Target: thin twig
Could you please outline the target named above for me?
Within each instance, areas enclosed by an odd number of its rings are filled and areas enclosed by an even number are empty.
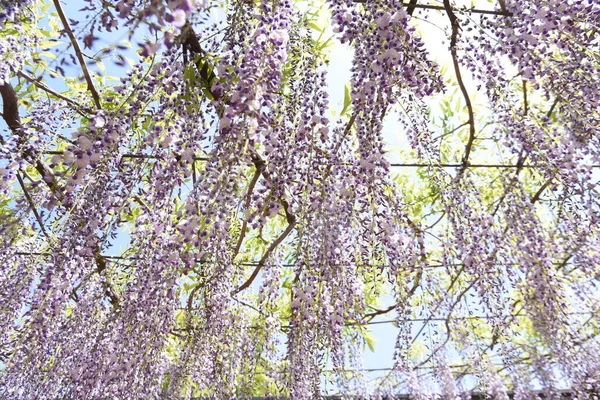
[[[187,310],[188,314],[191,314],[192,312],[193,303],[194,297],[196,293],[199,289],[203,287],[204,286],[199,283],[196,284],[196,285],[191,291],[188,298],[187,303]]]
[[[540,198],[541,195],[546,188],[551,184],[554,179],[556,175],[553,175],[549,180],[544,183],[532,198],[531,201],[532,204],[536,203]]]
[[[34,202],[29,193],[21,176],[17,170],[17,178],[20,186],[29,204],[42,232],[47,239],[50,244],[51,239],[50,235],[46,231],[41,217],[38,212]]]
[[[151,213],[151,209],[150,208],[146,203],[145,201],[141,199],[138,195],[134,195],[133,198],[134,202],[135,201],[147,211],[145,212]]]
[[[58,98],[63,100],[75,108],[75,110],[81,114],[86,117],[93,111],[88,108],[82,106],[82,105],[68,97],[61,94],[55,91],[44,83],[22,71],[18,72],[18,76],[22,77],[42,90]]]
[[[375,309],[375,311],[364,315],[363,319],[370,321],[377,316],[386,314],[398,308],[408,301],[409,298],[413,296],[416,291],[420,286],[421,278],[422,280],[423,270],[420,270],[415,278],[413,285],[403,300],[392,305],[384,309]],[[361,323],[357,323],[353,325],[360,324]]]
[[[92,96],[97,109],[101,109],[100,97],[95,87],[82,52],[78,42],[70,26],[59,0],[53,0],[55,7],[64,27],[64,31],[68,36],[72,44],[82,70],[84,76],[87,83],[87,87]]]
[[[232,292],[234,295],[244,290],[250,286],[257,276],[261,269],[262,269],[273,252],[283,241],[291,232],[295,227],[297,221],[296,216],[289,212],[289,206],[286,201],[282,199],[281,201],[285,211],[288,224],[286,228],[274,242],[272,242],[268,249],[265,252],[250,276],[244,283]]]
[[[527,81],[523,79],[522,82],[523,101],[524,105],[524,114],[525,116],[528,115],[528,108],[527,89]]]
[[[440,135],[433,138],[433,141],[436,141],[441,139],[445,137],[446,136],[450,135],[457,131],[463,127],[469,124],[469,121],[468,121],[466,122],[465,122],[453,129]]]
[[[557,98],[556,98],[551,107],[547,113],[547,118],[550,118],[552,115],[556,106],[558,103],[559,99]]]
[[[452,320],[451,315],[454,310],[456,306],[467,292],[474,286],[478,279],[474,279],[469,286],[464,289],[455,300],[450,308],[447,316],[444,322],[446,329],[446,337],[443,343],[434,349],[425,360],[418,364],[418,366],[422,366],[428,363],[434,356],[437,352],[444,348],[449,341],[451,337],[450,321]]]
[[[262,174],[266,166],[266,162],[257,156],[253,157],[253,162],[255,166],[255,171],[247,191],[244,207],[246,212],[249,210],[253,192],[256,184],[258,180]],[[235,258],[239,252],[243,241],[245,237],[246,229],[248,221],[248,217],[245,217],[242,225],[239,238],[235,248],[233,254],[232,258]]]
[[[505,190],[503,194],[498,201],[495,209],[492,214],[492,218],[496,215],[508,194],[508,190],[511,189],[514,184],[518,181],[518,177],[524,166],[523,164],[527,156],[523,154],[523,150],[521,150],[517,163],[518,168],[514,176],[511,180],[509,187]]]
[[[333,151],[333,156],[337,155],[337,153],[348,135],[351,131],[357,116],[355,112],[351,117],[347,123],[344,130],[342,137],[336,145]],[[332,168],[334,164],[332,163],[327,166],[327,167],[324,173],[324,177],[327,177],[331,171]]]
[[[544,183],[532,198],[530,203],[534,204],[539,200],[541,195],[545,189],[549,186],[556,176],[556,172],[548,181]],[[547,118],[550,118],[558,102],[558,98],[555,100],[547,113]]]
[[[466,267],[463,263],[461,267],[461,268],[451,282],[449,286],[446,290],[446,293],[450,293],[450,292],[461,275],[464,271]],[[420,329],[415,336],[412,341],[413,345],[414,344],[427,325],[429,320],[429,318]],[[435,314],[441,305],[441,303],[438,303],[434,309],[430,314],[431,315]]]

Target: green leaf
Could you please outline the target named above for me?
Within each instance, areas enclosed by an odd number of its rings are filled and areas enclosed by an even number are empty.
[[[106,74],[106,69],[104,64],[103,61],[99,60],[97,62],[96,60],[96,65],[100,71],[103,75]]]
[[[366,344],[371,352],[375,352],[375,345],[376,341],[372,334],[368,331],[364,330],[362,333],[362,336],[365,341]]]
[[[39,47],[43,49],[47,49],[58,45],[62,43],[61,42],[57,40],[47,40],[49,41],[44,41],[39,44]],[[55,57],[56,59],[56,56]]]
[[[308,26],[312,29],[313,29],[319,32],[322,32],[323,29],[318,25],[314,22],[308,22]]]
[[[184,80],[188,82],[192,85],[195,83],[195,74],[194,67],[190,64],[186,66],[184,70]]]
[[[346,115],[347,111],[351,104],[351,93],[349,84],[346,84],[345,87],[344,99],[344,103],[343,108],[340,114],[341,116]]]
[[[318,45],[317,49],[320,51],[321,51],[329,46],[332,40],[332,39],[336,36],[332,35],[325,41]]]

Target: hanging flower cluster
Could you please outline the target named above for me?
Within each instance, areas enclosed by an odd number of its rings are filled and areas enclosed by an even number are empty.
[[[3,33],[0,37],[0,84],[8,82],[12,76],[18,72],[22,67],[26,58],[31,54],[31,50],[37,46],[40,41],[38,32],[31,32],[31,27],[35,24],[31,20],[21,23],[19,19],[33,18],[33,13],[30,8],[35,6],[28,1],[17,1],[16,4],[7,4],[0,7],[0,29]]]
[[[12,1],[5,1],[0,7],[0,26],[4,28],[6,21],[14,21],[19,14],[21,12],[28,6],[33,2],[30,0],[16,0]]]

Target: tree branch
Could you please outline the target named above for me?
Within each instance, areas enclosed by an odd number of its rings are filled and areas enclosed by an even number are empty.
[[[18,100],[14,89],[10,83],[5,83],[0,86],[0,94],[3,100],[3,112],[2,116],[5,121],[10,129],[16,134],[21,128],[21,124],[18,107]]]
[[[44,83],[22,71],[19,71],[18,75],[42,90],[46,92],[51,95],[63,100],[75,108],[77,112],[86,117],[91,113],[94,111],[87,108],[82,106],[82,105],[68,97],[61,94],[55,91]]]
[[[253,162],[255,166],[255,171],[252,179],[249,185],[246,197],[244,206],[247,211],[250,206],[253,191],[258,180],[262,174],[265,169],[266,165],[265,161],[257,156],[253,156]],[[233,259],[236,257],[240,250],[243,241],[245,237],[245,233],[248,221],[247,216],[243,221],[239,238],[233,253]]]
[[[546,188],[551,184],[554,179],[556,175],[553,175],[549,180],[544,183],[532,198],[531,201],[532,204],[536,203],[540,198],[541,195]]]
[[[458,84],[465,100],[469,118],[468,120],[469,126],[469,137],[466,145],[461,168],[458,175],[462,175],[469,163],[469,159],[475,137],[475,125],[473,107],[462,77],[458,60],[456,45],[458,37],[459,27],[458,19],[454,13],[449,0],[443,0],[444,8],[451,23],[451,28],[452,28],[450,49],[452,58],[453,65]]]
[[[269,247],[265,252],[250,276],[244,283],[232,292],[233,295],[237,294],[242,291],[249,287],[256,278],[258,274],[265,264],[273,252],[283,241],[291,232],[294,228],[296,224],[297,220],[295,215],[289,213],[289,205],[284,199],[280,199],[284,208],[286,214],[286,218],[288,225],[284,231],[280,235]]]
[[[102,109],[99,95],[95,87],[79,44],[71,28],[60,3],[60,0],[53,0],[53,2],[64,27],[64,31],[68,36],[72,44],[83,73],[85,79],[87,83],[87,87],[92,96],[97,109]]]
[[[380,309],[375,309],[375,311],[364,315],[363,319],[367,319],[370,321],[377,316],[386,314],[396,309],[412,297],[420,285],[423,273],[423,270],[420,270],[415,278],[413,285],[407,294],[405,299],[390,306],[384,309],[378,310]]]
[[[502,11],[503,12],[507,13],[506,4],[505,5],[505,0],[498,0],[500,7]]]
[[[47,239],[49,243],[51,239],[49,235],[45,229],[43,222],[30,195],[21,177],[20,172],[17,171],[17,178],[20,186],[26,198],[39,225],[42,232]]]
[[[422,366],[429,362],[434,356],[437,352],[444,348],[449,341],[451,337],[451,332],[450,325],[451,315],[454,310],[456,306],[467,292],[474,286],[478,279],[474,279],[459,295],[455,300],[449,310],[447,317],[444,322],[446,329],[446,337],[443,343],[436,347],[427,358],[418,364],[418,367]]]
[[[496,215],[499,210],[501,205],[505,199],[508,194],[508,190],[512,189],[512,188],[518,179],[518,177],[523,168],[526,157],[523,153],[523,148],[519,155],[517,163],[517,170],[509,185],[505,190],[503,194],[498,201],[496,207],[492,213],[492,218]]]
[[[333,154],[335,156],[339,150],[343,143],[346,138],[351,131],[357,116],[357,114],[356,113],[351,116],[344,129],[344,131],[342,137],[334,149]],[[324,174],[324,177],[327,177],[331,171],[332,168],[334,164],[330,163],[327,167]]]
[[[408,15],[412,16],[415,9],[418,6],[417,1],[417,0],[410,0],[409,4],[407,5],[406,6],[406,11]]]
[[[186,21],[186,23],[182,29],[181,38],[183,44],[189,47],[190,50],[195,54],[205,54],[205,52],[202,48],[194,30],[189,21]]]

